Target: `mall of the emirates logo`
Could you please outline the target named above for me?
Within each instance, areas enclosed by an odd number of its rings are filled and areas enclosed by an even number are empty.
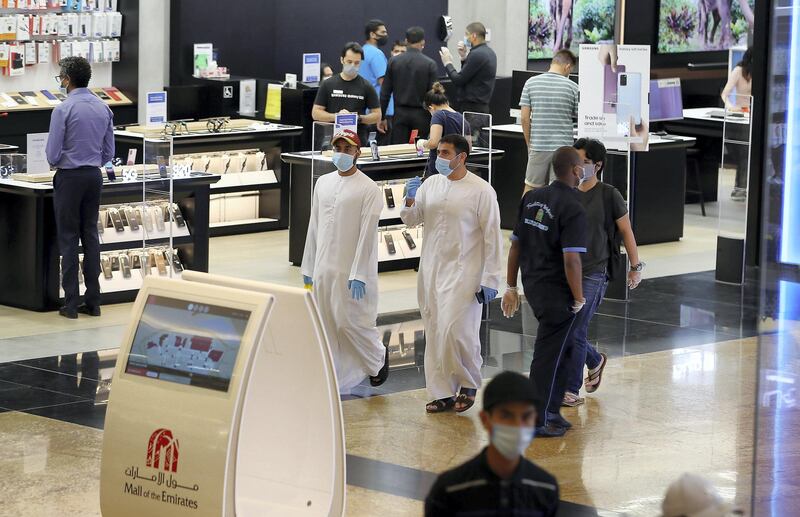
[[[141,468],[135,465],[128,466],[124,472],[126,479],[124,483],[123,492],[129,495],[153,501],[197,510],[199,506],[197,498],[200,487],[195,483],[185,483],[173,474],[177,474],[180,454],[179,442],[170,429],[160,428],[152,432],[147,443],[145,463],[146,467]]]
[[[179,442],[173,435],[172,431],[167,429],[161,428],[153,432],[150,437],[147,448],[146,466],[161,469],[167,472],[177,472],[179,456]]]

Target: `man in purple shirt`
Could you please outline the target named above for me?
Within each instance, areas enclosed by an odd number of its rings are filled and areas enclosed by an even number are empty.
[[[102,182],[101,166],[109,162],[114,156],[113,115],[108,106],[87,88],[92,72],[90,64],[83,57],[68,57],[59,62],[61,69],[58,79],[62,90],[68,93],[67,99],[53,109],[46,151],[48,162],[58,170],[53,180],[54,190],[54,208],[59,249],[61,256],[62,284],[65,294],[65,305],[58,311],[63,317],[76,319],[79,312],[95,316],[100,316],[100,247],[97,225]],[[83,305],[79,305],[78,252],[79,239],[83,246],[83,272],[86,289]]]

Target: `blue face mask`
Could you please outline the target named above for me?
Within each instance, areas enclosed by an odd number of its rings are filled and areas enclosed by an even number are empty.
[[[61,83],[59,87],[60,93],[64,94],[62,95],[66,95],[68,94],[67,87],[62,84],[64,83]]]
[[[464,39],[464,44],[467,49],[471,49],[472,48],[472,44],[468,36],[465,36]]]
[[[353,167],[354,161],[354,157],[346,153],[333,152],[332,161],[334,165],[339,171],[344,172],[349,171]]]
[[[450,160],[441,157],[437,157],[435,164],[436,170],[443,176],[447,177],[455,170],[450,167]]]

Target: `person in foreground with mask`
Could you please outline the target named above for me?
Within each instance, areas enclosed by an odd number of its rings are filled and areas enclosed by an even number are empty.
[[[517,281],[518,273],[521,266],[524,293],[538,321],[538,327],[529,377],[542,401],[542,408],[537,417],[537,437],[562,437],[571,424],[559,414],[566,387],[567,365],[571,364],[574,346],[575,317],[586,304],[582,287],[582,254],[587,251],[587,230],[586,213],[578,198],[576,190],[583,175],[583,160],[574,148],[567,146],[556,149],[553,159],[553,168],[557,179],[548,186],[530,191],[523,196],[519,212],[519,219],[512,235],[507,267],[507,288],[501,304],[504,315],[511,317],[519,308]]]
[[[588,341],[588,327],[604,296],[610,277],[625,275],[623,259],[619,253],[620,239],[624,244],[632,265],[627,276],[627,286],[633,290],[639,285],[645,264],[639,260],[638,250],[632,229],[625,200],[616,188],[599,180],[597,175],[602,173],[606,157],[606,148],[599,140],[582,138],[574,144],[583,162],[583,176],[577,191],[579,200],[586,211],[588,228],[588,245],[582,261],[582,286],[586,304],[576,317],[574,336],[574,350],[572,362],[568,366],[567,386],[562,405],[572,407],[582,404],[586,401],[579,394],[583,380],[584,364],[588,369],[588,375],[585,381],[586,392],[593,393],[599,388],[607,359],[606,355],[597,351]]]
[[[381,119],[380,100],[375,90],[369,82],[358,74],[364,55],[362,46],[354,41],[346,44],[341,53],[342,72],[320,83],[312,111],[313,120],[321,122],[335,122],[336,114],[349,113],[358,114],[359,133],[361,140],[366,141],[367,127],[378,123]]]
[[[310,219],[301,269],[305,286],[313,290],[331,346],[340,392],[347,395],[369,375],[371,386],[381,386],[388,377],[388,348],[382,344],[376,327],[378,292],[378,223],[383,204],[382,192],[374,182],[357,168],[356,161],[360,155],[361,140],[351,130],[345,130],[333,136],[332,143],[335,151],[332,160],[338,171],[323,175],[317,181],[314,189]]]
[[[487,182],[467,170],[465,164],[469,154],[469,144],[463,136],[451,134],[440,138],[436,167],[439,173],[428,178],[424,183],[417,177],[408,181],[405,202],[400,215],[404,223],[411,227],[424,223],[426,232],[423,240],[418,278],[418,299],[425,331],[425,374],[427,391],[432,400],[426,406],[426,412],[437,413],[454,409],[458,412],[467,411],[474,403],[477,390],[481,385],[480,325],[482,303],[488,303],[495,297],[502,281],[502,241],[499,210],[495,191]]]
[[[534,425],[538,408],[540,404],[533,386],[527,378],[517,373],[508,371],[499,374],[487,385],[483,397],[483,410],[480,414],[482,425],[490,435],[490,443],[479,455],[462,465],[440,475],[427,497],[425,503],[425,517],[438,517],[464,515],[498,516],[503,515],[533,515],[545,517],[556,516],[559,504],[559,491],[557,481],[553,476],[528,460],[523,456],[535,436]]]

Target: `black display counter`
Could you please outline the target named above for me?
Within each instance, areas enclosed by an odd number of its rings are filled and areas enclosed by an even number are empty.
[[[297,153],[283,153],[282,158],[289,166],[291,181],[291,214],[289,259],[292,264],[297,266],[301,265],[310,215],[313,183],[312,178],[312,160],[315,161],[313,173],[316,177],[335,170],[329,157],[322,156],[317,152],[306,151]],[[417,176],[422,176],[427,162],[427,156],[405,155],[390,157],[384,157],[378,161],[373,161],[362,154],[358,162],[359,169],[376,182],[397,182]],[[492,160],[493,171],[497,170],[496,162],[504,156],[504,151],[496,149],[474,148],[469,157],[468,162],[475,165],[472,171],[487,180],[487,170],[485,166]],[[419,259],[418,258],[397,260],[379,260],[379,272],[417,267]],[[399,218],[387,219],[381,218],[380,226],[403,225]],[[399,207],[402,202],[402,188],[394,194],[395,205]]]
[[[687,137],[676,137],[671,141],[651,134],[650,150],[646,152],[635,152],[631,154],[631,177],[634,201],[631,208],[631,218],[635,236],[639,245],[676,241],[683,236],[684,207],[686,174],[686,149],[694,144],[695,139]],[[522,195],[528,155],[520,125],[492,126],[493,142],[496,147],[505,151],[506,156],[494,171],[492,184],[497,192],[500,206],[502,228],[513,229],[516,223],[520,199]],[[628,190],[627,154],[609,150],[603,181],[615,185],[625,196]]]
[[[62,304],[59,291],[60,268],[53,203],[53,188],[51,184],[38,184],[12,180],[0,180],[0,300],[0,304],[31,310],[42,311],[58,308]],[[209,258],[209,186],[220,179],[217,175],[195,173],[190,177],[173,180],[173,200],[180,208],[190,235],[173,238],[173,247],[179,250],[181,260],[185,268],[200,271],[207,271]],[[143,199],[142,182],[124,182],[104,183],[100,205],[141,203]],[[135,299],[138,289],[101,293],[102,304],[129,302]],[[141,240],[101,245],[101,252],[142,247]],[[147,180],[147,191],[169,192],[169,180]],[[167,246],[169,239],[148,239],[147,246]]]
[[[210,194],[227,194],[251,191],[258,191],[259,201],[259,218],[265,219],[245,222],[238,224],[211,225],[210,232],[211,236],[232,235],[289,228],[289,178],[282,170],[281,153],[297,150],[304,130],[301,126],[277,124],[267,124],[258,129],[239,130],[215,133],[196,133],[185,135],[174,135],[173,140],[173,155],[256,148],[265,153],[268,168],[274,171],[277,182],[260,185],[225,186],[221,187],[212,186]],[[138,161],[142,160],[142,134],[117,129],[115,133],[116,155],[125,162],[129,150],[133,148],[137,149]]]

